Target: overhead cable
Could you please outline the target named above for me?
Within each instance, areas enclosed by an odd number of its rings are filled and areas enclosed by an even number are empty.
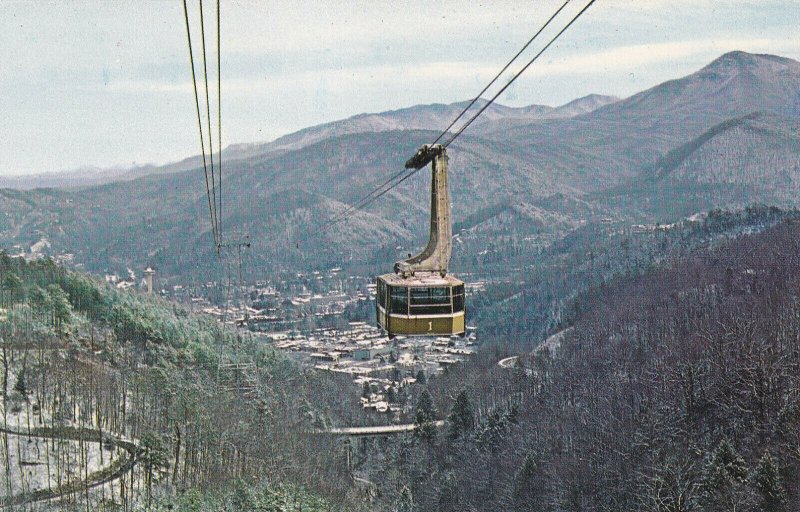
[[[531,66],[558,38],[586,11],[596,0],[590,0],[570,21],[567,25],[562,28],[526,65],[515,74],[510,81],[497,92],[475,115],[456,132],[444,146],[447,147],[491,105],[505,90],[513,84],[515,80]]]
[[[221,237],[218,228],[219,224],[217,208],[216,187],[214,165],[213,138],[213,134],[211,128],[211,117],[209,95],[206,49],[204,30],[204,22],[203,1],[199,0],[199,8],[201,35],[201,42],[203,61],[206,107],[209,142],[210,167],[211,183],[211,201],[213,205],[215,220],[217,227],[217,239],[216,243],[218,252],[221,241]]]
[[[566,0],[527,42],[468,105],[456,117],[438,136],[431,145],[436,144],[455,124],[480,98],[497,80],[508,68],[530,45],[553,20],[566,6],[571,0]],[[327,222],[322,228],[323,232],[327,230],[329,226],[337,223],[345,218],[354,211],[362,208],[375,200],[372,196],[376,194],[378,198],[383,195],[382,189],[405,173],[409,172],[408,169],[402,169],[393,175],[376,187],[364,197]]]
[[[214,241],[215,247],[219,242],[217,235],[216,221],[211,199],[211,195],[208,177],[208,171],[205,153],[205,148],[198,94],[197,88],[190,29],[186,0],[183,0],[183,5],[185,18],[186,30],[192,75],[193,87],[197,116],[200,138],[201,150],[208,203],[209,213]]]
[[[355,210],[361,210],[387,193],[419,171],[421,169],[403,169],[389,178],[361,199],[341,213],[333,217],[320,228],[323,233],[352,214]],[[597,0],[590,0],[531,60],[516,73],[508,83],[504,86],[473,116],[443,145],[447,148],[458,137],[523,73]],[[438,142],[441,138],[455,123],[480,97],[498,78],[508,67],[550,23],[563,9],[570,0],[567,0],[517,54],[490,83],[451,124],[441,134],[434,143]]]
[[[218,245],[223,242],[223,212],[222,208],[223,204],[222,199],[222,132],[221,99],[221,35],[220,12],[220,0],[217,0],[217,83],[218,105],[218,169],[219,191],[219,208],[217,214],[217,219],[218,225],[217,230],[219,234],[219,241]]]
[[[505,65],[489,83],[475,97],[442,132],[430,145],[434,145],[440,141],[443,136],[447,133],[482,96],[500,77],[509,67],[518,58],[565,7],[571,0],[566,0],[542,26],[528,41]]]

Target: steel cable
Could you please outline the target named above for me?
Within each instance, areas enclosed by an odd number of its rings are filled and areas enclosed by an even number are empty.
[[[431,145],[435,145],[455,124],[481,97],[500,77],[509,67],[530,45],[553,20],[566,6],[571,0],[566,0],[545,23],[511,59],[505,65],[489,83],[484,88],[468,105],[442,132],[434,141]]]
[[[464,125],[453,136],[444,146],[447,147],[469,126],[520,76],[575,22],[596,0],[590,0],[587,5],[573,17],[568,24],[561,29],[525,66],[516,73],[508,83],[504,86]]]
[[[363,209],[405,181],[421,169],[404,169],[391,177],[378,187],[344,211],[327,222],[320,228],[320,232],[324,232],[351,215],[354,211]],[[457,138],[523,73],[597,0],[590,0],[529,62],[515,74],[509,82],[503,87],[471,118],[443,145],[447,147]],[[503,69],[481,93],[485,92],[507,68],[530,44],[567,4],[569,0],[567,0],[523,48]],[[434,142],[438,142],[441,138],[463,114],[463,112],[454,121]],[[386,189],[379,190],[404,173],[406,174]],[[480,98],[479,94],[465,110],[466,111]]]
[[[430,145],[436,144],[455,124],[480,98],[497,80],[508,68],[530,45],[567,5],[572,0],[566,0],[514,56],[505,65],[497,74],[471,102],[456,117],[439,135]],[[324,233],[329,225],[335,224],[347,217],[351,212],[361,209],[375,200],[370,197],[377,193],[379,198],[383,193],[379,191],[387,185],[408,171],[407,169],[402,169],[375,188],[364,197],[330,220],[321,228]]]
[[[216,187],[214,167],[213,138],[211,127],[211,120],[209,94],[207,66],[206,48],[204,32],[204,24],[203,1],[199,0],[199,7],[201,35],[201,42],[203,61],[207,120],[208,126],[210,163],[211,185],[211,200],[214,212],[214,221],[216,226],[219,225],[217,213]],[[219,252],[219,245],[221,242],[221,237],[217,228],[217,252]]]
[[[217,213],[217,217],[219,240],[218,247],[223,241],[222,188],[222,154],[221,99],[221,40],[220,7],[220,0],[217,0],[217,64],[218,122],[218,169],[219,191],[219,208]]]
[[[185,0],[183,0],[183,4],[185,19],[187,37],[192,74],[193,86],[197,116],[201,147],[201,152],[203,163],[210,219],[215,246],[219,244],[217,234],[215,218],[211,201],[211,195],[208,177],[208,171],[204,146],[204,141],[199,103],[199,99],[197,90],[196,77],[193,56],[187,5]]]

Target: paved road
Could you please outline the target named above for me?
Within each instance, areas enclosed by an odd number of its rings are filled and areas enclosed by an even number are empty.
[[[532,352],[535,353],[540,353],[545,349],[549,350],[551,354],[555,354],[560,348],[564,337],[572,332],[574,328],[572,326],[565,329],[554,334],[549,337]],[[519,356],[512,356],[500,360],[497,364],[501,367],[506,369],[513,368],[515,363]]]
[[[498,365],[503,368],[512,368],[514,365],[519,356],[511,356],[498,361]]]
[[[98,430],[63,427],[58,428],[40,427],[27,431],[11,429],[5,426],[0,426],[0,432],[10,435],[48,439],[99,442],[112,443],[119,446],[128,452],[128,457],[121,457],[107,466],[89,475],[86,480],[76,481],[50,489],[42,489],[10,496],[0,497],[0,507],[8,507],[53,499],[78,491],[96,487],[117,479],[132,469],[136,463],[142,451],[135,442],[113,436]]]

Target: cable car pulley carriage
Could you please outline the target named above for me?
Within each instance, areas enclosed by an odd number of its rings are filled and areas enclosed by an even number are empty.
[[[445,146],[438,145],[424,145],[405,165],[406,169],[421,169],[431,162],[432,174],[431,189],[430,234],[428,243],[424,250],[417,255],[395,263],[394,272],[382,275],[377,278],[376,316],[378,325],[391,337],[398,335],[465,335],[465,317],[464,282],[447,273],[452,247],[452,228],[450,214],[450,201],[447,176],[448,160]]]

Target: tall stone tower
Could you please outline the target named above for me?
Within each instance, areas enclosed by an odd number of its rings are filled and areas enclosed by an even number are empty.
[[[153,294],[153,278],[155,274],[155,270],[151,267],[147,267],[143,273],[145,280],[148,294]]]

